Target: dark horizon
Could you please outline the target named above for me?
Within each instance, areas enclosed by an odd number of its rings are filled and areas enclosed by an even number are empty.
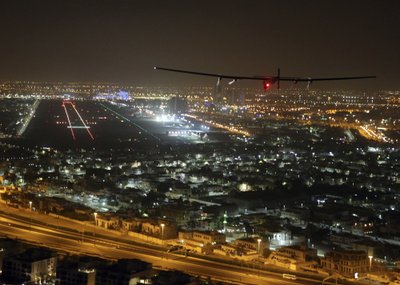
[[[2,32],[0,81],[103,82],[150,86],[168,86],[215,85],[214,79],[153,71],[153,65],[207,72],[226,73],[242,75],[274,75],[279,66],[284,76],[353,76],[376,75],[377,79],[330,83],[315,83],[315,89],[329,88],[369,90],[386,89],[400,89],[399,53],[400,37],[398,32],[400,4],[396,1],[379,2],[375,1],[274,1],[191,1],[102,1],[93,0],[83,1],[48,1],[6,0],[0,4],[3,15],[0,20]],[[247,86],[258,87],[257,83],[239,83],[238,87]]]

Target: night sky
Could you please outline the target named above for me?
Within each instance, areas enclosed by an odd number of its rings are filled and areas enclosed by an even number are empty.
[[[281,0],[277,1],[259,0],[181,0],[111,1],[76,0],[0,0],[0,29],[1,33],[0,50],[0,80],[71,81],[89,82],[100,81],[150,86],[177,85],[213,85],[215,79],[176,74],[153,70],[154,65],[183,69],[242,75],[266,75],[275,74],[277,68],[281,67],[283,76],[334,76],[377,75],[378,79],[372,80],[334,83],[342,89],[400,89],[400,0],[353,1],[349,0]],[[257,86],[257,82],[243,83],[238,82],[238,86]],[[319,87],[332,86],[331,83],[316,83]]]

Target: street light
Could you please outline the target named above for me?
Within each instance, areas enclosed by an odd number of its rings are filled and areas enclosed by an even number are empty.
[[[164,230],[165,224],[163,223],[160,225],[161,227],[162,232],[161,239],[164,240]]]
[[[93,237],[95,238],[96,233],[97,219],[97,212],[94,212],[95,223],[95,227],[93,233]],[[93,239],[93,243],[95,247],[95,239]]]
[[[372,266],[372,262],[373,256],[371,255],[367,256],[369,257],[369,270],[371,271]]]
[[[260,253],[260,245],[262,240],[260,238],[258,239],[257,240],[258,244],[257,251],[259,255]]]
[[[29,230],[31,230],[32,224],[32,215],[31,217],[29,226]],[[32,201],[29,201],[30,212],[31,210],[32,212]]]
[[[162,243],[164,246],[164,230],[165,224],[163,223],[160,224],[161,228],[161,237]],[[167,260],[168,258],[168,251],[166,254],[167,254],[166,257]],[[164,253],[165,255],[164,251],[163,250],[163,254],[162,258],[164,258]]]

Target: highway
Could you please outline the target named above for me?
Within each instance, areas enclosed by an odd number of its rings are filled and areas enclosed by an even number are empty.
[[[186,257],[179,254],[166,252],[165,248],[154,246],[146,246],[142,244],[135,244],[125,239],[105,236],[101,233],[87,232],[83,233],[73,229],[67,229],[58,225],[48,226],[44,226],[42,222],[36,219],[23,216],[8,215],[3,212],[0,215],[0,233],[11,238],[17,239],[51,248],[76,254],[82,254],[96,256],[107,259],[136,258],[153,264],[154,268],[179,270],[197,276],[203,276],[210,277],[215,280],[227,281],[238,284],[280,284],[284,285],[297,284],[309,285],[322,283],[320,279],[298,277],[297,280],[282,279],[282,274],[273,272],[226,263],[221,261],[217,261],[190,256]]]

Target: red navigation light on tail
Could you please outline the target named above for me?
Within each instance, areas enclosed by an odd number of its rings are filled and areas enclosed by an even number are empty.
[[[272,80],[268,79],[266,80],[264,80],[263,83],[263,87],[264,91],[266,91],[271,87],[273,83]]]
[[[280,69],[278,68],[277,72],[277,76],[265,77],[263,79],[263,87],[264,91],[265,91],[269,90],[272,85],[276,83],[277,83],[277,88],[280,89],[280,82],[281,78],[280,73]]]

